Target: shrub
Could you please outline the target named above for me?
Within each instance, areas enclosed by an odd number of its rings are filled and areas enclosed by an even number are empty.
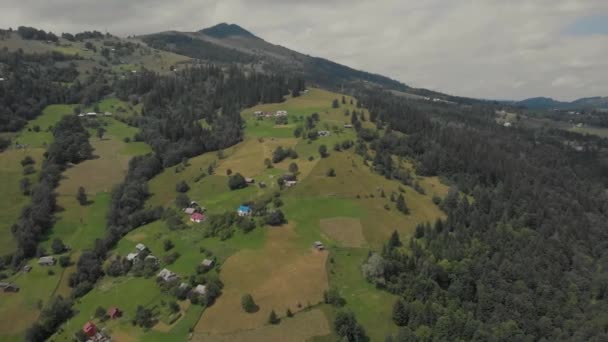
[[[235,175],[230,176],[228,181],[228,185],[231,191],[232,190],[241,189],[247,187],[247,184],[244,177],[239,173],[233,174]]]
[[[188,184],[184,181],[182,180],[176,184],[176,191],[182,193],[184,193],[190,190],[190,188]]]
[[[253,297],[249,294],[244,294],[241,300],[241,305],[244,311],[248,313],[253,313],[258,312],[259,308],[253,299]]]

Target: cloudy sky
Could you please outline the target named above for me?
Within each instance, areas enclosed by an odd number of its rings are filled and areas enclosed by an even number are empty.
[[[193,31],[222,22],[236,23],[268,41],[312,55],[324,57],[353,67],[390,76],[412,86],[433,89],[457,95],[498,99],[521,99],[534,96],[548,96],[564,100],[597,95],[608,96],[608,0],[415,0],[299,0],[93,0],[2,0],[0,4],[0,27],[27,25],[46,29],[58,33],[97,29],[122,36],[169,30]]]

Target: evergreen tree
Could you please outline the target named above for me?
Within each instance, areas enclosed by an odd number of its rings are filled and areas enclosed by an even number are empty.
[[[241,305],[244,311],[248,313],[252,313],[256,312],[260,309],[254,301],[253,298],[250,294],[246,294],[242,296],[241,301]]]
[[[271,310],[268,320],[268,323],[275,325],[279,323],[280,321],[280,320],[277,315],[275,311],[273,310]]]
[[[84,187],[80,186],[78,189],[78,192],[76,197],[79,203],[79,204],[83,206],[88,204],[88,198]]]
[[[393,306],[392,317],[395,324],[399,326],[403,326],[407,325],[409,318],[408,314],[407,309],[403,301],[404,300],[398,299]]]
[[[332,102],[332,108],[339,108],[340,104],[339,106],[339,102],[338,99],[334,99]]]
[[[402,245],[398,232],[395,230],[394,230],[389,239],[388,244],[389,248],[394,248],[399,247]]]
[[[324,158],[328,157],[329,156],[327,152],[327,146],[325,145],[320,145],[318,150],[321,157]]]
[[[396,206],[398,210],[405,214],[409,214],[409,209],[406,204],[403,194],[399,194],[399,195],[396,202]]]

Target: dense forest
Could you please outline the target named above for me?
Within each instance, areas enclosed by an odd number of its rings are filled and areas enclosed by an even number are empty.
[[[61,68],[55,66],[56,62],[66,62],[72,58],[59,53],[35,54],[26,54],[20,51],[13,52],[3,49],[0,53],[0,76],[4,79],[0,84],[0,131],[16,131],[22,128],[28,121],[38,116],[43,108],[48,104],[64,102],[67,96],[67,89],[57,82],[71,82],[78,74],[74,66],[70,65]]]
[[[142,116],[131,120],[130,124],[139,127],[141,131],[136,138],[147,141],[165,166],[174,165],[187,158],[209,151],[223,149],[242,140],[242,120],[240,116],[240,109],[262,102],[281,102],[290,90],[289,86],[296,87],[304,87],[303,82],[296,82],[277,75],[252,74],[248,75],[236,68],[223,69],[212,66],[201,66],[180,71],[170,76],[160,76],[151,72],[145,72],[120,82],[116,86],[117,95],[123,99],[143,97],[144,110]]]
[[[600,341],[608,338],[606,327],[608,307],[608,194],[604,191],[608,167],[599,154],[606,141],[595,141],[594,147],[574,155],[554,131],[540,132],[506,129],[491,122],[488,108],[460,107],[426,108],[422,110],[413,102],[376,92],[365,94],[363,101],[377,125],[386,129],[386,134],[370,143],[377,154],[393,154],[412,159],[421,175],[440,175],[455,185],[440,205],[448,214],[447,220],[418,226],[414,238],[407,242],[408,252],[400,248],[401,241],[392,239],[379,255],[369,259],[379,270],[378,275],[369,279],[376,285],[402,297],[395,305],[393,319],[403,329],[389,341],[444,340],[510,341],[515,340],[575,340]],[[388,159],[375,157],[374,163],[388,161],[379,169],[396,168]]]

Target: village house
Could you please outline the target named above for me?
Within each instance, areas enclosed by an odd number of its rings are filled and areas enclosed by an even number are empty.
[[[97,332],[97,328],[94,323],[90,322],[87,322],[83,327],[83,332],[84,332],[86,336],[91,337],[95,336]]]
[[[108,310],[107,314],[110,319],[114,319],[118,318],[122,316],[122,312],[119,308],[115,307],[113,307]]]
[[[246,177],[245,180],[246,183],[249,184],[253,184],[255,183],[255,179],[254,178]]]
[[[84,113],[80,113],[79,115],[78,113],[78,117],[83,117],[86,115]]]
[[[156,264],[158,264],[158,258],[156,256],[152,255],[147,255],[149,256],[146,256],[144,260],[147,261],[151,261],[155,263]]]
[[[4,292],[19,292],[20,288],[17,285],[13,284],[9,284],[8,286],[4,287]]]
[[[238,215],[242,217],[245,216],[250,216],[252,212],[251,208],[250,207],[245,205],[242,205],[238,208],[237,213]]]
[[[284,110],[278,110],[277,112],[276,110],[275,116],[279,117],[282,116],[287,116],[288,114],[288,112]]]
[[[330,136],[330,132],[325,130],[321,130],[323,131],[318,131],[317,133],[319,137],[325,137]]]
[[[45,256],[40,258],[39,257],[38,263],[39,265],[44,266],[52,266],[56,263],[56,259],[52,256]]]
[[[214,260],[210,259],[204,259],[201,263],[202,266],[209,268],[213,267],[214,263]]]
[[[186,289],[190,287],[189,284],[182,282],[181,284],[180,282],[179,289]]]
[[[185,208],[184,211],[185,214],[191,215],[195,212],[195,208],[189,207],[187,208]]]
[[[502,125],[505,127],[510,127],[513,125],[509,122],[506,122]]]
[[[260,188],[266,188],[266,183],[264,182],[259,182],[258,185]]]
[[[32,266],[28,265],[26,265],[23,267],[23,271],[26,272],[30,272],[32,270]]]
[[[134,247],[141,252],[142,251],[146,250],[147,248],[144,244],[140,243],[139,243]]]
[[[196,213],[191,214],[190,221],[196,223],[200,223],[205,220],[205,216],[203,214],[194,212]]]
[[[5,79],[1,77],[0,78],[0,82],[3,82]]]
[[[320,241],[316,241],[314,242],[314,246],[317,250],[321,251],[325,249],[325,248],[324,244]]]
[[[4,292],[19,292],[19,288],[18,286],[8,282],[0,282],[0,289],[3,289]]]
[[[297,183],[297,181],[293,180],[288,180],[284,182],[285,186],[290,187],[295,186]]]
[[[139,254],[140,253],[131,253],[127,254],[126,258],[128,261],[132,261],[132,262],[136,260],[138,258]]]
[[[354,126],[351,124],[344,124],[344,128],[351,128]]]
[[[105,111],[104,116],[111,116],[114,115],[110,112],[106,112]]]
[[[255,116],[259,117],[264,115],[264,112],[260,111],[255,111],[254,114]]]
[[[167,282],[179,279],[179,276],[173,272],[165,268],[159,272],[158,277]]]
[[[193,292],[200,295],[204,295],[206,292],[206,286],[204,285],[198,284],[193,290]]]
[[[86,116],[97,116],[97,113],[95,112],[90,112],[86,113]]]

